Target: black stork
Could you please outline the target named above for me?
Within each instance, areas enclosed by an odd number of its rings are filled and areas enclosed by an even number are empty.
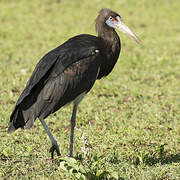
[[[89,34],[82,34],[71,38],[61,45],[48,53],[42,58],[36,66],[25,88],[20,96],[10,117],[8,132],[12,132],[19,128],[26,129],[31,128],[36,118],[39,118],[43,126],[51,141],[52,145],[50,149],[51,157],[53,160],[54,151],[56,151],[57,155],[60,155],[60,151],[57,142],[50,131],[44,120],[47,117],[58,110],[65,105],[71,102],[74,102],[73,110],[70,122],[71,126],[70,139],[69,156],[73,157],[73,148],[74,130],[76,118],[76,114],[78,105],[85,95],[90,91],[96,80],[106,76],[111,72],[117,61],[121,50],[121,45],[119,37],[115,30],[116,29],[131,36],[138,44],[140,41],[136,36],[123,22],[119,14],[109,9],[102,9],[96,19],[95,24],[96,31],[98,35],[97,37]]]

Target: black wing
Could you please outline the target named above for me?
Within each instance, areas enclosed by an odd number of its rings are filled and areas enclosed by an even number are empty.
[[[49,108],[44,117],[56,110],[62,105],[58,103],[56,105],[57,97],[58,93],[59,95],[62,101],[67,103],[72,100],[82,92],[88,92],[94,83],[102,59],[101,54],[100,45],[98,45],[101,40],[95,36],[87,35],[80,35],[70,39],[66,42],[60,46],[53,50],[47,54],[40,60],[35,69],[24,90],[20,96],[14,109],[11,115],[10,120],[8,132],[11,132],[15,130],[20,127],[23,128],[30,128],[38,115],[42,114],[41,110],[46,104]],[[67,74],[71,73],[71,68],[73,68],[74,63],[76,71],[80,70],[80,76],[75,76],[75,79],[68,78],[71,77]],[[60,77],[66,81],[62,88],[56,85],[56,79],[58,82]],[[58,92],[54,94],[51,92],[52,88],[48,89],[48,83],[50,83],[50,87],[54,87],[56,90]],[[47,103],[46,98],[51,99],[55,97],[55,99],[49,107],[49,100]],[[66,94],[62,97],[58,91],[65,90]],[[67,87],[67,90],[64,86],[67,84],[74,86],[71,88]],[[38,104],[39,108],[34,110],[34,104]],[[43,96],[41,102],[41,95],[43,95],[43,89],[45,93],[45,100]],[[68,98],[69,99],[63,99],[61,98]],[[34,112],[38,110],[38,113]],[[49,93],[51,95],[48,97]],[[81,73],[81,69],[83,70]]]
[[[20,104],[30,93],[32,90],[41,80],[48,72],[54,66],[53,70],[56,74],[60,74],[61,73],[70,65],[82,59],[85,59],[96,54],[99,48],[98,46],[99,40],[97,37],[90,35],[83,34],[83,35],[76,36],[70,39],[60,46],[46,54],[39,62],[36,66],[25,88],[19,98],[17,102],[16,106]]]

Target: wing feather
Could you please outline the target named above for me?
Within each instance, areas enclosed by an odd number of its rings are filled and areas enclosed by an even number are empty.
[[[98,47],[96,43],[90,44],[84,38],[84,43],[82,43],[81,38],[80,36],[83,36],[87,38],[87,35],[80,35],[70,39],[60,46],[46,54],[39,62],[36,66],[32,74],[32,75],[27,83],[25,88],[19,98],[17,102],[16,106],[20,104],[31,92],[32,90],[53,67],[53,71],[54,75],[57,75],[63,72],[67,67],[76,62],[82,59],[85,59],[91,56],[97,55],[97,51]],[[95,40],[95,36],[91,36],[91,38],[94,37]]]

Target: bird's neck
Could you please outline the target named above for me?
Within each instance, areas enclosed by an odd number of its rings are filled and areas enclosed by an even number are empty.
[[[109,54],[113,54],[118,52],[115,52],[120,50],[120,40],[118,35],[114,29],[106,29],[102,32],[98,32],[98,37],[102,39],[104,46],[105,55],[106,55],[108,59],[111,58],[113,58],[111,57],[113,56],[109,57]]]
[[[107,41],[109,45],[112,44],[113,40],[116,35],[116,33],[113,29],[111,30],[108,28],[109,29],[105,28],[104,27],[103,31],[98,31],[97,34],[98,32],[98,37],[99,37],[105,41],[106,43]]]
[[[101,32],[103,33],[98,33],[98,37],[102,39],[104,45],[103,49],[104,59],[101,66],[100,71],[98,78],[99,79],[103,77],[103,76],[107,76],[112,70],[118,59],[121,47],[120,42],[119,36],[118,35],[115,30],[108,30],[106,31]]]

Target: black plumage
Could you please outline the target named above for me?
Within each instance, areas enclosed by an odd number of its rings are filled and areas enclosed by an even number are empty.
[[[80,35],[70,39],[62,45],[51,51],[42,58],[37,65],[24,90],[20,96],[18,100],[15,108],[10,118],[12,123],[9,129],[9,131],[15,127],[16,129],[20,127],[26,129],[30,128],[37,117],[46,118],[49,114],[54,112],[61,107],[68,103],[72,101],[83,92],[88,92],[94,83],[96,79],[97,74],[98,70],[98,63],[100,66],[100,59],[102,59],[99,52],[96,37],[88,35]],[[19,112],[21,115],[23,110],[23,116],[20,115],[21,118],[17,117]]]
[[[52,159],[55,149],[58,155],[60,155],[59,147],[44,121],[45,118],[50,114],[55,112],[63,106],[71,102],[74,102],[74,106],[71,121],[70,154],[71,157],[73,153],[73,143],[74,131],[77,107],[82,98],[90,91],[96,80],[108,75],[112,70],[118,59],[121,47],[119,37],[115,30],[115,27],[111,26],[111,22],[118,21],[119,15],[113,11],[108,9],[102,9],[99,14],[96,20],[96,30],[98,34],[98,37],[86,34],[76,36],[70,39],[55,49],[46,54],[38,63],[24,90],[17,101],[15,108],[11,115],[8,132],[11,132],[19,128],[26,129],[31,128],[36,118],[39,118],[46,131],[49,136],[53,146],[50,148]]]

